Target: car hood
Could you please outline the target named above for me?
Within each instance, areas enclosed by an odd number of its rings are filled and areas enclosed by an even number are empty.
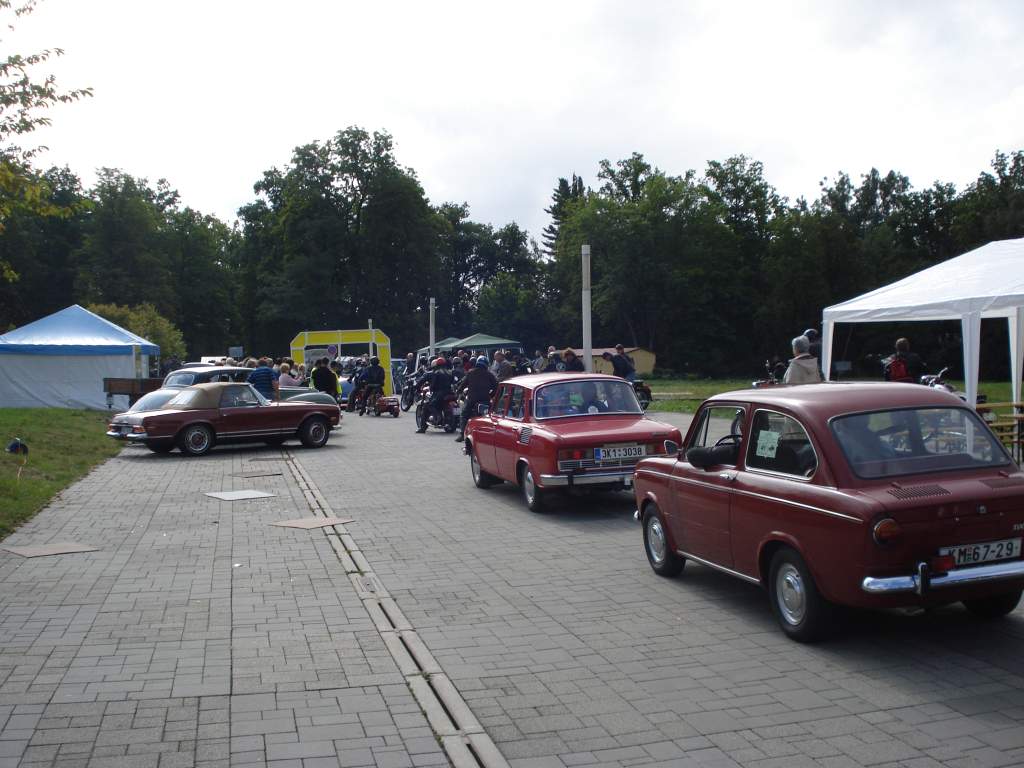
[[[621,416],[613,415],[597,416],[591,414],[543,421],[538,423],[535,428],[542,429],[573,443],[584,443],[603,444],[609,442],[630,442],[668,439],[678,434],[678,430],[670,425],[640,416],[626,415]]]

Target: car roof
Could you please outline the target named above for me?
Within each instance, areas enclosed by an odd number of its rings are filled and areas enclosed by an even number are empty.
[[[501,382],[501,384],[512,383],[530,388],[536,388],[543,385],[555,382],[562,382],[569,383],[584,380],[605,381],[609,380],[626,382],[625,380],[609,374],[577,373],[543,373],[541,374],[528,374],[509,378]]]
[[[243,366],[223,366],[207,365],[198,365],[177,369],[168,373],[167,376],[179,373],[202,374],[218,373],[251,370]]]
[[[209,409],[214,409],[219,407],[222,390],[229,387],[252,387],[247,382],[209,382],[192,385],[184,388],[179,392],[196,391],[202,392],[201,396],[194,401],[190,410]]]
[[[916,384],[881,382],[828,382],[818,384],[796,385],[780,385],[718,393],[706,402],[736,401],[787,409],[796,414],[821,422],[840,414],[903,408],[965,406],[964,402],[957,396],[946,391]]]

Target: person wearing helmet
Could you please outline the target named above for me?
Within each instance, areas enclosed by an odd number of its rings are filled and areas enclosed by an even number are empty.
[[[359,413],[361,415],[365,414],[368,404],[375,402],[376,398],[382,396],[386,376],[386,372],[380,364],[379,358],[375,356],[370,358],[369,364],[364,370],[363,376],[364,394]]]
[[[479,356],[476,360],[474,366],[463,379],[457,389],[458,393],[466,392],[466,403],[462,410],[460,422],[460,434],[455,438],[455,442],[463,442],[468,419],[477,415],[479,405],[489,402],[499,382],[488,367],[488,362],[486,356]]]
[[[448,370],[448,362],[443,356],[439,356],[431,363],[431,372],[423,379],[430,389],[430,401],[426,404],[428,420],[432,413],[439,415],[443,414],[443,407],[444,399],[452,390],[452,377]],[[416,429],[419,434],[426,431],[425,427]]]

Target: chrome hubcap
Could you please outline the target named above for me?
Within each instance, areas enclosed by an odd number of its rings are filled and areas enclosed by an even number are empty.
[[[524,492],[528,502],[532,504],[534,500],[535,492],[535,485],[531,470],[527,468],[524,473],[524,479],[523,484],[524,488]]]
[[[806,596],[805,587],[800,572],[791,563],[786,563],[779,570],[776,577],[776,590],[778,606],[783,617],[788,624],[795,626],[801,623],[804,618],[806,609]]]
[[[310,430],[310,436],[314,442],[319,442],[323,439],[325,432],[324,428],[322,424],[316,423],[318,424],[314,424]]]
[[[472,474],[475,481],[479,481],[479,465],[474,452],[470,454],[471,468]]]
[[[665,561],[667,548],[667,544],[664,531],[658,518],[652,515],[648,520],[647,529],[647,538],[648,550],[652,560],[656,564],[660,565]]]
[[[208,437],[204,430],[195,430],[190,433],[188,441],[191,447],[196,450],[201,450],[205,448],[208,443]]]

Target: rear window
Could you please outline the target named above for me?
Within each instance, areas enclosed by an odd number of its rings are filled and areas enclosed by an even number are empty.
[[[1009,465],[1009,457],[976,415],[967,409],[939,407],[882,411],[839,417],[832,420],[831,428],[856,476],[868,479],[884,478],[912,474]]]
[[[205,402],[206,396],[202,389],[197,388],[184,390],[170,400],[167,404],[167,408],[192,409],[201,409],[201,403]]]
[[[183,372],[177,372],[168,375],[163,384],[164,387],[183,387],[192,385],[194,382],[196,377],[193,373]]]
[[[615,414],[634,414],[639,415],[643,412],[637,401],[631,384],[622,380],[582,379],[548,384],[537,390],[534,401],[534,414],[539,419],[578,415]]]

